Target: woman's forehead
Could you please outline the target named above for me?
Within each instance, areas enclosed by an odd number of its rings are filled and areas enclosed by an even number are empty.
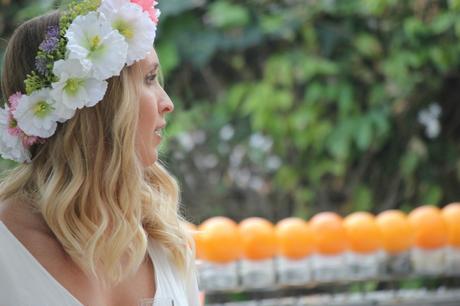
[[[156,52],[153,48],[152,50],[140,63],[141,67],[146,70],[150,70],[155,69],[159,66],[159,60]]]

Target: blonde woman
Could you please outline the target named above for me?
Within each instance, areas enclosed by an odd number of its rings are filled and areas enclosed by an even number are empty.
[[[27,305],[66,306],[137,306],[145,299],[156,299],[157,305],[198,306],[198,293],[191,240],[182,226],[183,222],[178,213],[178,188],[176,182],[158,162],[157,148],[161,141],[167,114],[173,111],[173,103],[158,82],[159,61],[153,45],[159,13],[153,0],[86,0],[70,6],[67,10],[38,17],[20,25],[9,41],[3,62],[2,95],[8,99],[0,110],[0,154],[21,163],[5,175],[0,186],[0,306]]]

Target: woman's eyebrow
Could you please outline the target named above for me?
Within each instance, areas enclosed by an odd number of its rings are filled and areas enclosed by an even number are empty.
[[[157,71],[159,67],[159,63],[156,62],[151,65],[151,69],[150,72],[153,71]]]

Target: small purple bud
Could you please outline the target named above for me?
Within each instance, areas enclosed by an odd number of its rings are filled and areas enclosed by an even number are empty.
[[[60,35],[58,26],[49,26],[45,35],[45,38],[39,46],[39,49],[47,53],[51,53],[52,52],[57,48],[59,40],[59,35]]]
[[[49,53],[53,52],[56,48],[59,40],[56,38],[52,37],[46,39],[40,44],[39,49],[45,52]]]
[[[58,38],[60,33],[59,32],[60,30],[58,25],[52,25],[47,28],[46,37],[53,37]]]
[[[41,57],[36,57],[35,62],[35,67],[38,72],[42,75],[46,75],[47,71],[48,71],[47,67],[47,63],[45,58]]]

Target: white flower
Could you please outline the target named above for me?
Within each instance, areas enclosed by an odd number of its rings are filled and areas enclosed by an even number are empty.
[[[137,61],[144,59],[149,52],[151,52],[155,38],[156,26],[148,15],[148,13],[143,11],[141,6],[124,0],[103,0],[98,10],[98,11],[103,13],[113,28],[119,31],[125,38],[128,45],[127,65],[130,65]]]
[[[21,163],[26,162],[30,162],[30,152],[25,148],[23,143],[19,136],[15,136],[11,134],[8,130],[9,124],[9,118],[8,111],[0,107],[0,154],[3,158],[8,159],[14,160]]]
[[[24,95],[22,96],[16,109],[13,113],[14,118],[16,119],[19,127],[29,136],[37,136],[43,138],[47,138],[54,134],[57,126],[57,121],[63,121],[63,118],[58,115],[56,108],[57,104],[51,97],[49,88],[45,88],[34,92],[30,96]]]
[[[93,107],[97,102],[101,101],[107,89],[108,83],[105,81],[98,80],[89,76],[89,71],[83,67],[79,60],[73,59],[55,61],[53,72],[60,80],[52,84],[51,96],[56,101],[58,101],[59,106],[56,107],[60,117],[67,120],[73,116],[76,109],[80,109],[84,107]]]
[[[68,40],[67,47],[69,59],[78,59],[82,63],[84,67],[90,70],[90,75],[99,80],[105,80],[120,73],[126,62],[128,46],[123,36],[117,31],[112,28],[110,24],[101,13],[95,12],[91,12],[86,15],[76,17],[68,29],[65,35]]]

